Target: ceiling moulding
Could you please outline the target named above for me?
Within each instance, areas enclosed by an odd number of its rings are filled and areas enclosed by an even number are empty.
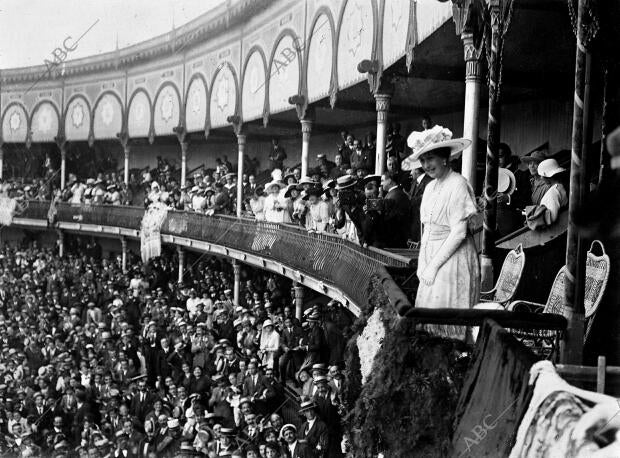
[[[269,0],[242,0],[217,16],[209,18],[207,13],[185,25],[167,33],[123,49],[77,59],[60,63],[57,67],[62,69],[63,77],[122,70],[162,57],[166,57],[189,49],[223,33],[253,17],[260,11],[269,5]],[[7,69],[3,69],[0,75],[0,84],[13,84],[24,83],[39,80],[56,80],[59,72],[51,71],[44,65]]]

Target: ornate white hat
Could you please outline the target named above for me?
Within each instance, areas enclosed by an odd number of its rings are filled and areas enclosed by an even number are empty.
[[[456,139],[452,139],[452,133],[449,129],[436,125],[429,129],[422,131],[413,131],[409,136],[407,140],[408,146],[412,149],[413,153],[407,158],[403,162],[402,166],[403,170],[412,170],[415,166],[421,155],[442,148],[449,148],[451,152],[451,158],[457,157],[465,148],[471,144],[471,141],[463,138]]]

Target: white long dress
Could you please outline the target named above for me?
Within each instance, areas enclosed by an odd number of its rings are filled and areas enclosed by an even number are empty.
[[[434,180],[426,186],[421,203],[420,216],[424,228],[418,262],[418,271],[422,272],[440,250],[450,232],[451,228],[460,222],[466,221],[477,212],[473,190],[464,177],[450,170],[442,181]],[[429,286],[419,283],[416,300],[416,307],[437,308],[471,308],[478,302],[480,293],[480,268],[477,252],[472,235],[468,232],[467,237],[448,260],[439,268],[433,284]],[[465,338],[465,326],[427,326],[432,333],[448,337]]]

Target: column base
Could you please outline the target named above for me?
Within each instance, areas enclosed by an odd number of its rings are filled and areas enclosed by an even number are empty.
[[[494,276],[492,260],[491,258],[485,255],[480,255],[481,279],[481,291],[490,291],[493,287],[493,282]]]

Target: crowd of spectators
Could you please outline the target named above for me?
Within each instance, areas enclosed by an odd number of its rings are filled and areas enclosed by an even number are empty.
[[[92,241],[61,258],[51,249],[38,248],[36,243],[20,249],[4,246],[0,253],[0,452],[1,456],[158,457],[194,456],[223,457],[341,457],[341,428],[344,344],[350,320],[344,310],[333,301],[307,307],[301,320],[295,318],[294,296],[284,278],[244,270],[239,303],[234,304],[232,266],[225,260],[197,257],[185,271],[182,283],[177,283],[175,258],[165,255],[144,265],[132,258],[130,272],[122,273],[121,257],[105,258],[96,242]],[[299,391],[301,407],[290,420],[290,398],[285,395],[285,387]]]

